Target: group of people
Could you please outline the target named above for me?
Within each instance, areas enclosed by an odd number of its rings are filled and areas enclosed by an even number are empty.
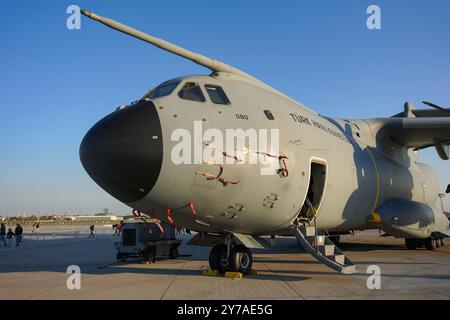
[[[34,233],[36,233],[34,232],[39,233],[40,227],[39,222],[35,223],[32,225],[32,232]]]
[[[113,237],[114,236],[120,236],[122,225],[123,227],[123,222],[115,224],[112,227],[114,231]],[[94,224],[91,224],[89,227],[89,239],[95,239],[95,235],[94,232],[95,228]]]
[[[12,247],[13,240],[13,236],[15,238],[16,242],[16,247],[20,245],[23,241],[23,229],[21,225],[17,223],[14,233],[11,228],[8,228],[8,231],[6,231],[6,227],[4,223],[1,223],[0,228],[0,243],[3,242],[5,248],[6,247]]]

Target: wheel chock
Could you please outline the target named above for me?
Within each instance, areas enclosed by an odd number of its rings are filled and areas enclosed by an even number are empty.
[[[205,276],[218,276],[219,274],[219,270],[216,270],[209,269],[202,271],[202,274]]]
[[[250,269],[252,270],[248,273],[251,275],[257,275],[258,273],[258,271],[254,269]]]
[[[238,279],[236,280],[241,279],[243,278],[243,274],[240,272],[225,272],[225,273],[224,277],[227,278]]]

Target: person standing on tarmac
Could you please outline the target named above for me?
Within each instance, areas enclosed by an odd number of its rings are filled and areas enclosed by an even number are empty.
[[[2,241],[4,243],[4,247],[6,247],[7,246],[5,238],[6,236],[6,228],[4,223],[1,223],[0,230],[0,242]]]
[[[119,223],[115,224],[114,227],[115,231],[113,236],[117,236],[120,237],[120,234],[122,225]]]
[[[12,237],[15,235],[11,228],[9,228],[7,233],[6,236],[7,243],[7,247],[11,247],[12,245]]]
[[[121,233],[122,224],[120,223],[119,222],[116,226],[117,234],[118,237],[120,237]]]
[[[15,227],[15,231],[14,234],[15,232],[16,243],[16,247],[19,246],[22,241],[23,228],[22,228],[20,224],[17,224],[16,229]]]
[[[89,228],[90,229],[90,233],[88,238],[90,239],[92,237],[93,240],[95,238],[94,233],[94,224],[91,224]]]

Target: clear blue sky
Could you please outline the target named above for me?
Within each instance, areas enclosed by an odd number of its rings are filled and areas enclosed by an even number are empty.
[[[0,13],[0,215],[15,215],[20,209],[30,213],[65,212],[98,212],[106,206],[118,213],[129,213],[129,209],[102,191],[85,173],[79,161],[78,150],[82,138],[91,125],[118,106],[134,100],[155,84],[179,75],[207,73],[206,69],[114,31],[83,17],[80,31],[66,29],[66,6],[73,4],[126,23],[144,31],[236,66],[268,83],[322,114],[350,118],[389,116],[402,110],[404,101],[411,100],[418,108],[423,99],[450,107],[450,0],[344,1],[152,1],[34,1],[2,0]],[[438,170],[442,186],[450,181],[450,162],[441,161],[431,149],[423,153],[422,159]],[[371,31],[366,28],[366,9],[370,3],[380,5],[382,12],[382,30]]]

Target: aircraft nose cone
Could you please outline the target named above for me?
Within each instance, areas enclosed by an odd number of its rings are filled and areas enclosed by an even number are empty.
[[[83,166],[89,175],[97,184],[114,197],[121,201],[126,203],[138,201],[148,194],[155,184],[160,172],[163,157],[162,132],[158,114],[153,102],[145,101],[116,111],[108,115],[93,126],[84,137],[80,147],[80,159]]]

